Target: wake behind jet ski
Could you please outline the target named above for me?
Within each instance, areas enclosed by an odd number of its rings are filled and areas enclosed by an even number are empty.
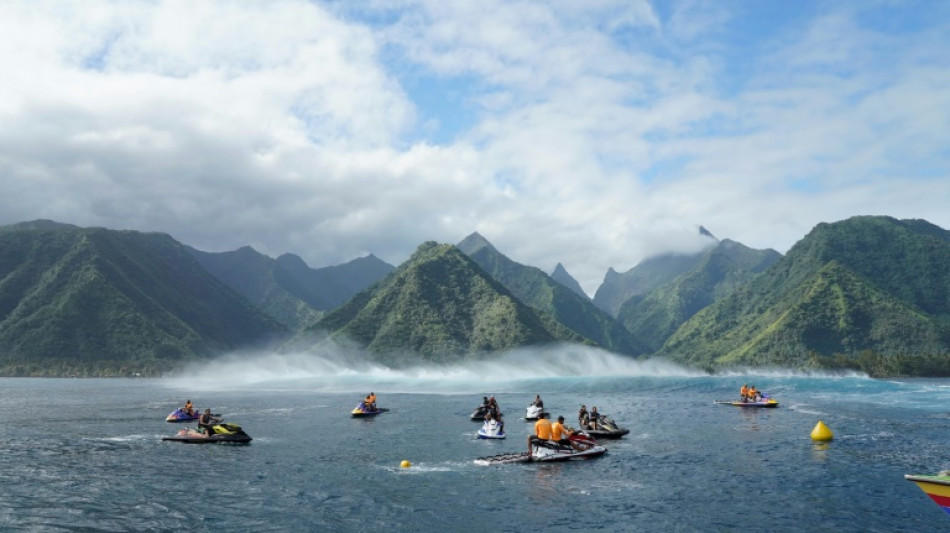
[[[251,442],[252,438],[239,426],[235,424],[221,422],[211,427],[213,432],[211,435],[189,428],[180,430],[176,435],[162,438],[163,441],[173,441],[200,444],[216,443],[235,444],[247,444]]]

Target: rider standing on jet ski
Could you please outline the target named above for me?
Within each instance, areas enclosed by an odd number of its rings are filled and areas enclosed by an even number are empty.
[[[206,408],[204,413],[199,417],[198,424],[199,428],[204,429],[207,437],[214,435],[213,425],[221,421],[222,420],[213,416],[212,417],[210,408]]]
[[[552,438],[552,427],[550,421],[547,420],[544,413],[540,413],[538,420],[535,424],[535,433],[527,438],[528,449],[528,453],[532,454],[532,445],[537,442],[541,441],[541,442],[549,440]]]

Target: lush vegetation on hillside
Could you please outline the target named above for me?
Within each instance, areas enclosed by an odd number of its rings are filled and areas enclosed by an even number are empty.
[[[773,250],[755,250],[729,240],[723,240],[713,247],[700,254],[699,261],[690,269],[672,280],[645,293],[628,299],[620,308],[618,318],[631,333],[647,344],[650,352],[658,351],[680,325],[698,312],[716,301],[738,290],[780,259],[781,255]]]
[[[386,363],[396,365],[418,362],[447,362],[528,345],[537,345],[560,341],[581,341],[578,337],[548,318],[542,317],[517,299],[503,286],[489,276],[469,258],[454,246],[429,242],[420,246],[410,259],[386,278],[338,309],[327,314],[313,329],[331,331],[336,337],[357,342]]]
[[[541,313],[548,315],[577,334],[608,350],[629,355],[638,355],[647,352],[645,345],[637,339],[618,321],[596,306],[587,298],[580,295],[553,279],[538,268],[522,265],[510,259],[499,252],[479,234],[475,233],[459,243],[458,247],[492,277],[503,285],[518,299]]]
[[[158,374],[185,360],[204,357],[242,346],[265,343],[284,334],[283,329],[205,271],[178,242],[166,235],[100,229],[67,229],[0,231],[0,373],[7,375],[94,375],[127,373]]]
[[[848,360],[868,366],[874,354],[876,373],[888,367],[906,373],[941,367],[934,362],[950,355],[950,235],[936,227],[919,221],[899,221],[886,217],[856,217],[834,224],[820,224],[782,259],[748,286],[700,311],[674,334],[659,353],[684,363],[712,368],[740,365],[776,365],[807,368],[843,368]],[[884,365],[881,358],[890,358],[890,363]]]

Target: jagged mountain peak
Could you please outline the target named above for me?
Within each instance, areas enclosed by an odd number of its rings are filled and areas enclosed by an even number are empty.
[[[471,255],[482,249],[486,248],[495,252],[494,246],[484,237],[476,231],[471,234],[461,241],[456,245],[461,251],[467,255]]]

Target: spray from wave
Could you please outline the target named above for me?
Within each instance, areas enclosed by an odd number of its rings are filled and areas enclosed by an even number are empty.
[[[347,392],[356,390],[417,391],[453,393],[491,390],[498,391],[528,381],[568,378],[605,379],[640,377],[699,377],[707,374],[658,359],[639,360],[580,345],[563,345],[517,349],[489,359],[471,360],[445,365],[419,365],[402,368],[391,368],[374,361],[365,354],[348,348],[324,344],[319,352],[236,354],[186,368],[181,374],[168,379],[169,385],[187,388],[207,388],[216,384],[288,388],[299,387],[326,392]]]

